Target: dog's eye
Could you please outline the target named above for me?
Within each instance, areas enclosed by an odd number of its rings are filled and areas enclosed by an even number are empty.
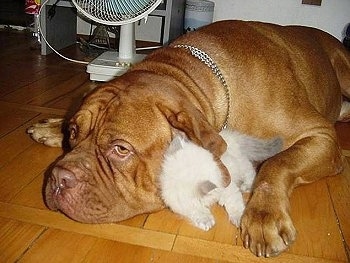
[[[125,157],[129,155],[130,153],[130,151],[125,147],[121,145],[116,145],[113,150],[113,152],[112,150],[113,154],[116,154],[121,157]]]
[[[110,147],[107,153],[107,155],[113,155],[110,157],[117,157],[118,160],[122,160],[124,161],[133,154],[135,153],[134,150],[134,149],[131,144],[124,140],[120,139],[116,139],[116,140],[111,141],[109,145]]]

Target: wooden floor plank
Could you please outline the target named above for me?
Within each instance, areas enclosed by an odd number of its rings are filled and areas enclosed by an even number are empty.
[[[27,134],[26,131],[29,126],[42,120],[48,118],[56,118],[60,116],[49,114],[40,114],[34,118],[27,122],[23,124],[11,132],[1,137],[0,138],[0,168],[11,161],[14,158],[21,153],[26,149],[32,145],[37,143],[32,140]]]
[[[32,119],[39,114],[38,113],[32,112],[27,111],[19,109],[15,109],[6,105],[2,104],[0,104],[0,137],[1,137],[14,130],[18,127]]]
[[[176,215],[168,209],[165,209],[158,212],[150,214],[147,219],[145,223],[144,228],[156,231],[160,231],[169,233],[176,234],[178,233],[179,229],[183,223],[187,223],[183,220],[183,218],[178,215]]]
[[[240,246],[234,246],[226,244],[220,244],[220,243],[181,236],[177,236],[173,249],[173,251],[180,253],[200,256],[215,259],[224,260],[230,262],[254,263],[257,262],[275,262],[294,263],[296,262],[301,263],[305,262],[312,263],[341,262],[343,261],[330,260],[319,258],[307,257],[285,253],[276,258],[268,258],[270,259],[256,257],[247,250]]]
[[[214,205],[211,210],[214,215],[216,222],[215,226],[210,230],[206,232],[195,227],[188,223],[182,224],[179,230],[178,234],[183,236],[200,238],[200,239],[219,242],[229,244],[236,244],[239,234],[239,230],[235,226],[231,224],[225,211],[224,208],[218,205]]]
[[[44,227],[32,224],[29,224],[14,220],[0,217],[0,262],[16,262],[25,252],[30,246],[41,234],[45,229]]]
[[[42,210],[33,208],[16,205],[3,202],[0,202],[0,217],[2,217],[14,219],[28,223],[41,225],[47,227],[88,235],[96,237],[137,245],[170,251],[173,245],[175,239],[175,235],[154,231],[139,228],[135,227],[131,227],[119,224],[84,224],[76,222],[59,213],[46,210]]]
[[[215,229],[214,235],[212,240],[216,242],[234,245],[237,245],[242,246],[242,244],[240,236],[240,232],[239,228],[238,228],[230,222],[227,214],[223,207],[217,205],[213,207],[215,218],[217,219],[217,223]]]
[[[92,237],[75,233],[57,230],[53,229],[49,229],[42,235],[40,237],[31,248],[22,256],[18,262],[42,262],[59,263],[63,262],[78,263],[82,262],[86,255],[97,240],[97,238]]]
[[[56,148],[50,148],[40,144],[33,144],[24,151],[19,154],[8,163],[0,168],[0,201],[9,201],[21,190],[36,178],[39,174],[43,174],[47,169],[50,165],[50,164],[56,160],[56,158],[62,154],[62,149]]]
[[[0,30],[0,43],[8,43],[10,38],[18,38],[15,44],[1,48],[0,57],[1,57],[0,64],[0,74],[2,78],[2,83],[6,84],[0,87],[0,97],[26,85],[33,83],[49,75],[53,72],[59,72],[68,69],[72,72],[85,72],[86,66],[66,61],[55,54],[51,54],[47,56],[41,56],[39,49],[31,49],[30,44],[26,43],[32,38],[29,31],[27,36],[25,31],[17,34],[9,33]],[[81,53],[77,47],[77,49],[63,49],[61,52],[71,57],[81,58]]]
[[[5,101],[26,104],[36,97],[47,91],[51,89],[55,89],[59,85],[68,78],[72,77],[77,73],[70,70],[63,70],[59,71],[55,70],[51,70],[51,73],[48,69],[48,71],[44,76],[44,77],[29,84],[30,85],[25,85],[3,96],[1,99]]]
[[[145,247],[135,246],[118,242],[107,240],[103,240],[99,239],[96,243],[94,247],[89,252],[87,256],[84,260],[86,262],[92,262],[90,263],[99,262],[111,262],[115,261],[124,262],[150,262],[152,254],[152,249],[147,248]]]
[[[219,263],[220,261],[199,257],[154,249],[132,245],[108,240],[103,240],[99,239],[96,243],[93,248],[89,251],[88,255],[84,258],[84,262],[89,262],[93,263],[98,262],[140,262],[145,263],[150,262],[157,263],[177,263],[181,262],[192,263]]]
[[[67,112],[67,110],[65,109],[61,109],[46,107],[37,106],[33,105],[23,104],[14,103],[2,101],[0,101],[0,108],[3,106],[14,109],[18,109],[26,111],[39,113],[55,115],[60,115],[62,116],[66,114]]]
[[[78,106],[79,106],[83,99],[86,94],[98,86],[99,84],[94,82],[88,81],[86,81],[81,85],[63,96],[58,97],[45,104],[46,107],[54,108],[59,109],[69,109],[69,112],[75,112],[77,107]]]
[[[339,230],[342,235],[343,240],[343,244],[348,256],[348,260],[350,263],[350,156],[345,164],[345,168],[342,174],[338,176],[332,177],[327,179],[327,185],[330,193],[330,197],[333,204],[334,211],[339,225]]]
[[[174,213],[167,209],[165,209],[156,213],[149,215],[145,224],[145,229],[150,229],[155,231],[159,231],[176,234],[208,240],[213,240],[217,242],[231,244],[236,244],[239,236],[239,230],[227,220],[227,216],[223,208],[219,206],[214,206],[212,210],[217,222],[215,226],[210,230],[206,232],[195,227],[186,219]]]
[[[64,81],[63,81],[53,89],[48,90],[31,99],[28,103],[29,104],[39,106],[44,106],[55,100],[60,97],[64,96],[70,92],[71,92],[76,89],[87,81],[88,81],[88,77],[86,73],[79,73]]]
[[[43,174],[40,174],[36,177],[15,195],[13,196],[9,202],[9,203],[23,206],[35,208],[40,209],[47,209],[46,205],[45,205],[42,193],[43,191],[43,184],[44,178]]]
[[[323,258],[335,260],[346,261],[346,256],[342,242],[342,240],[337,223],[337,219],[333,210],[333,205],[329,198],[326,180],[321,180],[310,185],[302,186],[294,190],[291,200],[291,210],[293,221],[298,233],[296,242],[290,247],[290,253],[307,256]],[[332,243],[332,247],[328,245]]]
[[[15,66],[11,65],[6,65],[3,60],[0,64],[0,73],[2,77],[2,83],[4,83],[4,86],[0,86],[0,98],[4,96],[21,87],[39,80],[45,77],[47,73],[43,68],[33,68],[33,65],[29,65],[30,61],[25,64],[17,62]],[[18,72],[22,72],[19,74],[14,77],[13,75],[14,66]]]
[[[117,223],[119,224],[127,226],[142,228],[143,228],[144,225],[146,220],[147,220],[148,215],[146,214],[143,214],[136,216],[132,218],[119,222]]]

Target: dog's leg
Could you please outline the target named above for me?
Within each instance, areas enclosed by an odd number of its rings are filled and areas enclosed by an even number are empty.
[[[62,147],[63,135],[62,128],[63,122],[64,124],[64,119],[60,118],[50,118],[34,124],[32,126],[27,129],[27,133],[30,134],[31,138],[36,141],[45,145],[52,147]]]
[[[317,131],[307,137],[302,138],[289,148],[266,161],[262,166],[256,177],[252,191],[252,195],[246,207],[241,222],[241,233],[244,246],[249,249],[258,256],[274,256],[279,254],[286,249],[294,240],[296,236],[296,231],[293,225],[289,212],[290,208],[289,197],[294,187],[300,184],[313,182],[323,176],[327,176],[338,174],[342,168],[342,161],[341,154],[336,142],[336,136],[334,130],[329,127]]]

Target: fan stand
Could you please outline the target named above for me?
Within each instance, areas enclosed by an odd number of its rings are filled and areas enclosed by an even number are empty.
[[[129,69],[130,65],[138,62],[142,60],[146,56],[142,54],[136,54],[135,47],[135,30],[134,23],[128,23],[130,24],[121,25],[120,31],[119,52],[113,51],[107,51],[103,53],[87,65],[87,71],[90,75],[90,80],[97,81],[108,81],[112,79],[125,73]]]

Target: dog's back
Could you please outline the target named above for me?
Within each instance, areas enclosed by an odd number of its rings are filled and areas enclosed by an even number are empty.
[[[222,21],[208,26],[197,32],[190,33],[176,40],[172,45],[185,44],[195,46],[209,54],[217,64],[224,76],[230,90],[231,100],[231,116],[229,122],[229,127],[261,138],[272,137],[280,133],[286,140],[288,146],[292,145],[299,132],[309,128],[307,123],[312,123],[309,119],[317,120],[319,115],[333,123],[338,119],[341,107],[342,93],[348,97],[350,93],[350,57],[349,53],[340,42],[328,34],[319,30],[300,26],[282,26],[257,22],[248,23],[241,21]]]

